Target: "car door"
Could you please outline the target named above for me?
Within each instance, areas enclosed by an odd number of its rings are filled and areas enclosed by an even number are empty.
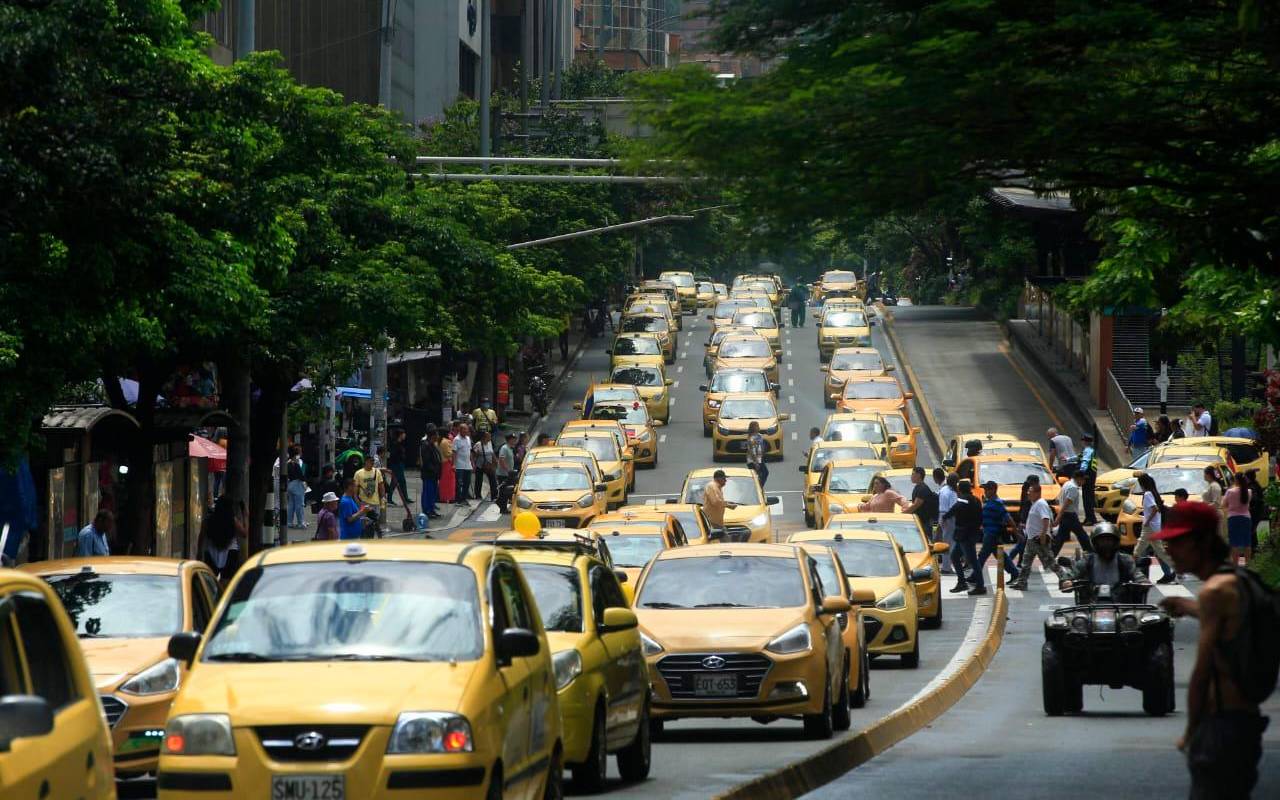
[[[811,597],[814,604],[815,622],[821,629],[827,657],[828,681],[831,686],[831,697],[839,697],[839,679],[843,674],[843,641],[837,615],[832,614],[826,615],[821,613],[824,596],[838,594],[838,590],[834,587],[828,590],[822,583],[815,560],[806,553],[802,555],[805,563]]]
[[[90,684],[79,647],[65,626],[60,626],[47,597],[35,591],[19,591],[8,595],[12,610],[4,624],[10,655],[23,662],[26,675],[26,693],[43,698],[54,712],[54,728],[45,736],[16,739],[11,743],[5,766],[5,798],[41,800],[48,798],[112,797],[114,793],[112,757],[100,706]]]
[[[611,744],[630,740],[640,717],[647,681],[647,673],[637,629],[623,630],[600,630],[606,608],[630,608],[629,604],[615,575],[603,565],[595,564],[590,568],[588,577],[594,620],[607,658],[604,677],[607,691],[606,724]]]
[[[827,485],[832,471],[829,465],[824,468],[814,488],[815,506],[815,519],[816,527],[821,528],[825,527],[830,518],[829,511],[830,499],[827,493]]]
[[[201,633],[205,632],[211,619],[213,606],[207,588],[201,580],[199,570],[191,569],[186,578],[186,586],[191,617],[191,630]]]
[[[526,658],[502,659],[496,652],[496,645],[505,629],[520,626],[514,621],[513,604],[509,596],[513,588],[509,576],[510,564],[499,561],[492,570],[490,591],[492,632],[495,645],[495,656],[499,674],[504,688],[498,704],[497,718],[505,724],[502,758],[505,770],[504,779],[514,792],[517,798],[525,787],[511,785],[517,781],[528,763],[530,734],[529,671]]]

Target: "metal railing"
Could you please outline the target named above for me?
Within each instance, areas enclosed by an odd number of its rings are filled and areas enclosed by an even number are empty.
[[[1125,434],[1133,420],[1133,407],[1120,385],[1112,371],[1108,368],[1107,373],[1108,382],[1107,387],[1107,408],[1118,433]]]

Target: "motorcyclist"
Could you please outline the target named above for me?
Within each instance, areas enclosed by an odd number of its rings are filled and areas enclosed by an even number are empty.
[[[1075,561],[1072,573],[1061,585],[1062,590],[1070,590],[1076,581],[1087,581],[1096,588],[1106,586],[1111,596],[1115,596],[1120,586],[1139,580],[1141,576],[1132,557],[1119,551],[1120,537],[1115,525],[1107,522],[1100,522],[1094,528],[1091,539],[1094,550]]]

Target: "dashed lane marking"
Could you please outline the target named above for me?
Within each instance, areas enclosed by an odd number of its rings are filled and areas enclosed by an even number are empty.
[[[665,443],[667,436],[665,433],[659,436],[659,443]]]
[[[798,439],[798,435],[796,431],[792,431],[791,434],[791,439],[792,441],[796,441]]]
[[[678,365],[677,368],[677,373],[682,373],[684,368],[684,365]]]
[[[787,362],[787,370],[790,371],[793,369],[793,365],[791,362]]]
[[[790,378],[788,378],[788,387],[793,387],[794,385],[794,379]]]
[[[795,403],[795,399],[794,395],[789,395],[788,398],[788,402],[789,404],[793,404]]]
[[[679,380],[675,380],[674,382],[673,380],[672,388],[678,388],[680,383]]]

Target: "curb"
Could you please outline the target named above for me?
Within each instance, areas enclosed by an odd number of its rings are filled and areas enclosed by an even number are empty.
[[[942,680],[932,689],[863,730],[804,759],[744,783],[716,796],[716,800],[792,800],[830,782],[873,758],[927,725],[955,704],[982,677],[1002,643],[1007,614],[1007,600],[1003,590],[997,590],[988,627],[981,643],[957,670]]]
[[[451,531],[459,527],[465,522],[477,511],[483,507],[483,503],[475,508],[468,508],[465,514],[458,514],[462,507],[455,507],[450,516],[449,520],[443,526],[424,530],[415,530],[407,532],[398,531],[385,534],[383,538],[387,539],[394,538],[405,538],[422,537],[426,539],[432,539],[432,534]]]
[[[899,341],[894,328],[894,315],[881,307],[881,314],[883,321],[882,327],[898,362],[901,365],[911,390],[924,418],[925,428],[934,449],[940,460],[945,457],[946,442],[938,422],[915,373],[909,361],[905,356],[905,350]]]

